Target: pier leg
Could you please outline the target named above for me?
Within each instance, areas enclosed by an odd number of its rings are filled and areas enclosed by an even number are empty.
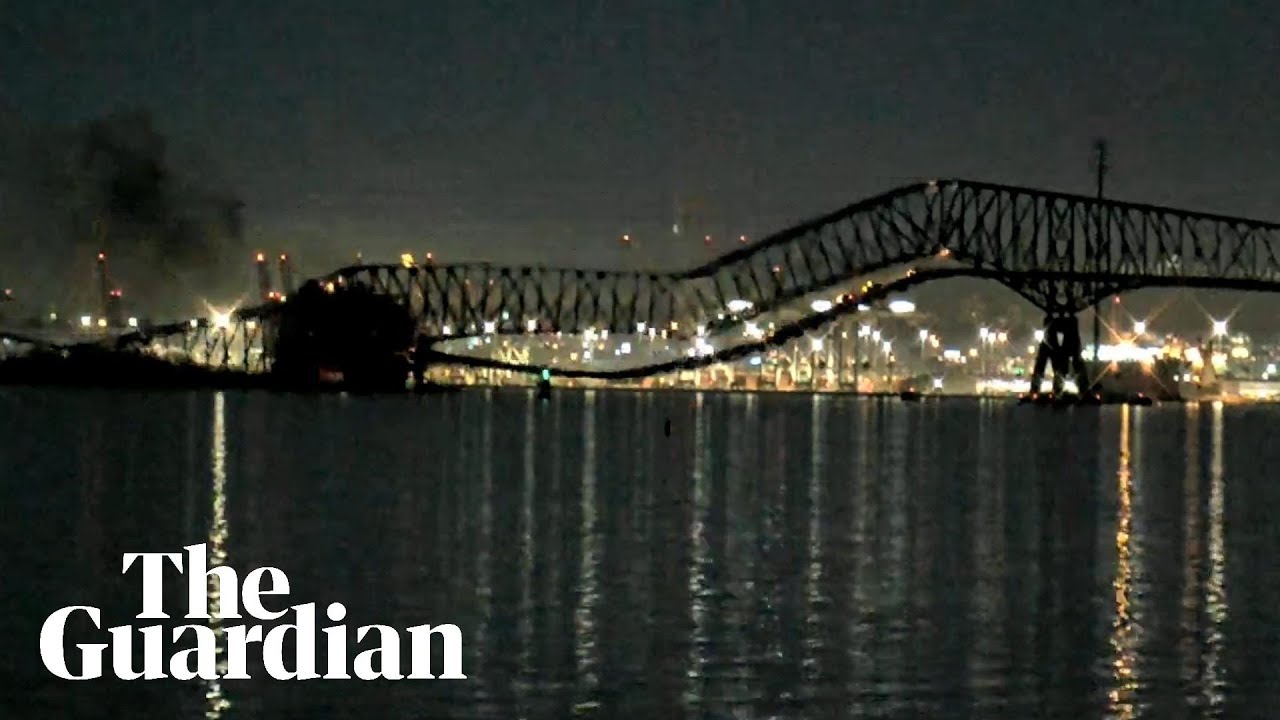
[[[1046,368],[1053,368],[1053,392],[1058,395],[1062,392],[1067,378],[1074,375],[1078,390],[1082,394],[1090,391],[1086,369],[1082,355],[1082,344],[1077,318],[1073,315],[1050,315],[1045,318],[1044,337],[1038,348],[1031,378],[1032,392],[1038,392],[1043,379]]]

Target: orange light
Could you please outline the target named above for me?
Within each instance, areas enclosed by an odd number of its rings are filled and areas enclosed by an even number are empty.
[[[280,259],[280,261],[284,262],[288,259],[286,254],[281,254]]]
[[[622,241],[625,243],[630,243],[631,241],[629,234],[624,234],[622,237]]]
[[[261,263],[265,262],[265,257],[264,253],[259,252],[256,256],[256,262]]]
[[[745,235],[741,235],[739,239],[740,242],[744,244],[747,243],[747,236]]]
[[[101,262],[105,261],[105,253],[103,252],[99,252],[97,258],[99,262]]]

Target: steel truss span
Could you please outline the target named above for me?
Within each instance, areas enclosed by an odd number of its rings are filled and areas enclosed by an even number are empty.
[[[1187,286],[1280,291],[1280,224],[963,180],[947,180],[910,185],[857,203],[776,234],[696,268],[676,273],[601,271],[475,264],[430,266],[365,265],[343,268],[325,279],[336,284],[364,284],[395,297],[409,308],[424,335],[434,338],[483,334],[581,333],[589,328],[630,334],[640,325],[681,328],[680,334],[691,334],[693,326],[716,321],[731,300],[750,302],[754,313],[770,311],[809,295],[835,289],[862,275],[939,256],[1010,287],[1050,316],[1071,316],[1111,294],[1140,287]]]
[[[784,342],[886,292],[933,279],[962,275],[988,278],[1008,286],[1046,313],[1046,326],[1060,336],[1077,313],[1109,295],[1143,287],[1179,286],[1268,291],[1280,291],[1280,224],[966,180],[941,180],[905,186],[859,202],[762,239],[701,266],[683,272],[634,272],[477,264],[439,265],[362,265],[343,268],[318,281],[327,287],[367,287],[404,305],[417,325],[419,351],[436,361],[528,371],[536,370],[519,364],[445,352],[448,340],[480,335],[579,335],[588,331],[633,334],[646,327],[663,330],[674,340],[693,339],[697,328],[722,339],[714,353],[694,358],[652,358],[622,370],[566,370],[557,374],[590,377],[634,377],[724,361]],[[201,325],[183,351],[198,351],[211,363],[238,358],[242,366],[269,367],[273,344],[250,330],[235,348],[209,345],[209,330]],[[749,343],[729,330],[768,312],[799,307],[804,316],[786,320],[770,335]],[[866,294],[848,293],[857,278],[908,265],[915,270]],[[1060,344],[1044,347],[1045,361],[1060,369],[1078,356],[1077,342],[1060,338]],[[829,299],[842,292],[845,299],[829,312],[812,312],[800,301],[820,294]],[[242,311],[239,322],[251,317],[270,327],[279,304]]]

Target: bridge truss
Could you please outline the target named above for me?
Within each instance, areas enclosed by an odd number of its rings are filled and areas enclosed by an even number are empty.
[[[343,268],[318,281],[331,289],[365,286],[392,297],[407,309],[418,325],[419,347],[435,360],[529,372],[539,368],[515,362],[486,359],[448,351],[455,339],[482,335],[629,334],[659,327],[674,340],[690,340],[703,333],[737,338],[700,357],[650,360],[619,370],[567,370],[561,374],[594,377],[638,376],[724,361],[781,343],[885,293],[929,280],[960,275],[983,277],[1005,284],[1045,313],[1046,337],[1037,360],[1036,379],[1052,364],[1056,378],[1082,370],[1076,314],[1108,296],[1137,288],[1176,286],[1271,291],[1280,290],[1280,224],[1184,210],[964,180],[941,180],[905,186],[861,201],[757,241],[699,267],[680,272],[592,270],[482,264],[434,265],[362,265]],[[845,301],[788,323],[767,337],[746,338],[730,332],[762,314],[793,306],[808,297],[845,292]],[[853,289],[854,282],[870,274],[923,263],[928,267],[883,287]],[[249,314],[269,322],[269,313],[258,307]],[[266,344],[259,367],[266,367],[271,352]]]

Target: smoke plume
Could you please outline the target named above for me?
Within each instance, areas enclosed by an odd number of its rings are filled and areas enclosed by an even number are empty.
[[[244,268],[243,203],[230,191],[206,179],[206,168],[174,166],[174,154],[147,111],[117,114],[69,128],[21,132],[5,154],[13,156],[0,199],[3,220],[21,236],[12,246],[21,249],[21,257],[5,251],[0,269],[6,278],[13,274],[9,264],[42,269],[39,286],[14,289],[24,297],[65,308],[66,312],[85,312],[96,308],[98,290],[94,275],[97,252],[106,252],[112,284],[121,287],[131,314],[168,319],[200,310],[205,299],[232,299],[243,290]]]

